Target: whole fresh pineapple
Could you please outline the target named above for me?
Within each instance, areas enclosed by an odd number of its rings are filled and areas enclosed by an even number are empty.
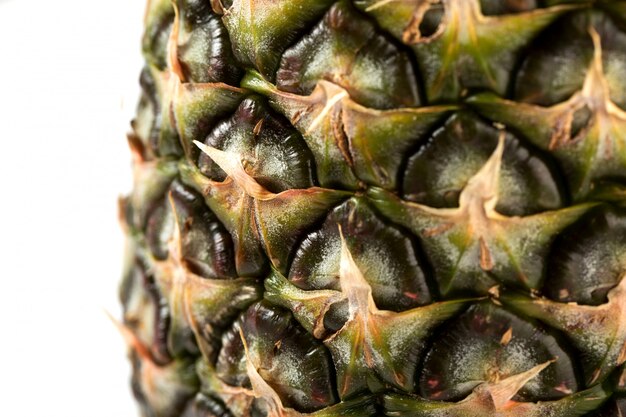
[[[626,1],[452,0],[151,0],[147,8],[143,46],[147,66],[140,77],[143,90],[129,143],[134,156],[135,188],[120,204],[122,221],[128,236],[127,260],[121,291],[124,314],[120,329],[129,344],[133,371],[132,387],[145,417],[431,416],[436,417],[626,416],[626,9]]]

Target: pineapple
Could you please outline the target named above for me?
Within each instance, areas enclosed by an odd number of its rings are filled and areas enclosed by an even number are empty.
[[[129,241],[120,295],[125,310],[119,328],[128,344],[133,370],[132,387],[144,417],[350,417],[385,416],[438,417],[612,417],[626,414],[626,81],[626,0],[151,0],[147,7],[143,45],[146,65],[141,77],[142,93],[129,141],[134,163],[134,191],[120,201],[120,216]]]

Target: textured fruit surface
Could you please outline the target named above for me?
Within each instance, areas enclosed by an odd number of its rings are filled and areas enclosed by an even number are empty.
[[[126,265],[120,292],[125,314],[118,326],[128,344],[133,371],[132,387],[144,417],[363,417],[372,416],[443,417],[616,417],[626,414],[626,0],[150,0],[147,7],[143,48],[146,64],[140,78],[142,93],[129,137],[135,180],[131,194],[120,200],[120,218],[128,237]]]

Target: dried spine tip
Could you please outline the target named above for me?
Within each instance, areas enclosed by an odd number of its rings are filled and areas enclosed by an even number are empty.
[[[509,377],[496,383],[488,384],[488,390],[493,400],[496,410],[502,410],[507,404],[527,382],[539,375],[543,370],[556,361],[555,359],[542,363],[524,372]]]
[[[242,328],[239,328],[239,333],[244,349],[246,361],[246,371],[252,387],[252,395],[256,398],[263,399],[267,408],[268,417],[286,417],[285,409],[280,398],[273,388],[264,380],[258,372],[257,368],[251,354],[244,334]]]
[[[153,364],[155,363],[151,352],[139,338],[135,334],[130,328],[112,316],[112,315],[109,311],[105,310],[105,314],[115,326],[122,336],[127,346],[135,351],[143,361],[146,361]]]
[[[602,52],[601,37],[594,27],[590,26],[588,31],[593,43],[593,56],[590,64],[581,90],[571,97],[566,103],[567,107],[565,112],[556,122],[557,127],[550,141],[549,149],[554,150],[569,143],[584,139],[590,132],[594,124],[599,128],[597,139],[599,143],[596,149],[603,159],[611,159],[613,155],[613,141],[620,140],[619,136],[612,134],[611,130],[616,128],[616,123],[626,123],[626,112],[620,108],[612,101],[608,81],[604,72]],[[579,131],[575,137],[571,136],[575,112],[587,107],[595,116],[591,118],[587,126]]]
[[[327,96],[326,102],[324,106],[306,130],[307,135],[308,134],[316,129],[323,121],[325,117],[329,114],[333,107],[343,99],[349,96],[346,90],[340,89],[336,87],[339,91],[335,92],[329,99]]]
[[[225,12],[225,10],[221,0],[210,0],[210,2],[213,12],[219,15],[223,15]]]
[[[509,344],[511,340],[513,335],[513,331],[512,327],[509,327],[508,329],[503,335],[500,341],[501,344],[505,346]]]
[[[588,384],[594,384],[601,378],[605,377],[615,367],[620,365],[625,358],[622,354],[626,340],[626,275],[619,284],[608,293],[608,302],[598,306],[579,305],[575,303],[561,303],[542,298],[538,299],[527,299],[516,297],[510,297],[506,304],[517,306],[524,312],[545,322],[567,333],[575,346],[586,355],[586,375]],[[579,332],[584,328],[586,332]]]
[[[168,66],[170,70],[175,76],[178,82],[184,82],[185,80],[184,74],[178,55],[178,42],[180,27],[180,13],[176,2],[172,1],[172,6],[175,13],[173,25],[168,41],[167,48]]]
[[[606,79],[604,73],[602,58],[602,49],[600,36],[594,27],[589,27],[589,34],[593,43],[593,57],[583,85],[582,94],[586,100],[588,106],[597,111],[602,112],[606,112],[608,106],[611,101],[609,87]]]
[[[339,271],[341,290],[346,296],[349,302],[350,320],[355,319],[362,314],[366,316],[361,319],[365,319],[369,313],[377,311],[372,295],[370,284],[365,279],[355,262],[345,240],[341,226],[338,225],[341,242],[340,273]]]
[[[207,155],[239,186],[245,191],[247,195],[255,199],[264,201],[273,199],[276,195],[270,192],[263,187],[251,176],[246,171],[242,164],[241,159],[237,154],[229,152],[225,152],[204,144],[194,139],[194,144],[203,152]]]
[[[460,208],[467,210],[469,215],[475,217],[482,217],[492,215],[495,211],[498,199],[498,191],[500,174],[505,142],[505,132],[501,131],[499,136],[498,145],[488,160],[478,172],[470,179],[460,195]]]

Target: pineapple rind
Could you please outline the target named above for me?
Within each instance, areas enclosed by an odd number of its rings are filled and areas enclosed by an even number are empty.
[[[626,1],[529,0],[274,0],[152,0],[147,7],[143,48],[147,64],[141,79],[143,90],[129,142],[134,159],[135,189],[120,203],[120,216],[129,241],[121,295],[125,320],[119,327],[129,344],[134,371],[133,387],[145,417],[443,416],[572,416],[605,417],[625,412],[626,310],[624,297],[626,248],[620,226],[626,217],[626,85],[619,75],[626,66]],[[471,329],[445,338],[446,332],[481,307],[498,313],[471,316],[493,331],[508,316],[511,324],[494,335]],[[445,396],[437,386],[434,357],[449,365],[443,378],[459,389]],[[597,221],[610,218],[614,226],[604,233]],[[458,352],[464,352],[469,365],[460,370]],[[506,353],[521,343],[526,355]],[[473,125],[491,133],[478,136]],[[554,35],[569,25],[573,32]]]

